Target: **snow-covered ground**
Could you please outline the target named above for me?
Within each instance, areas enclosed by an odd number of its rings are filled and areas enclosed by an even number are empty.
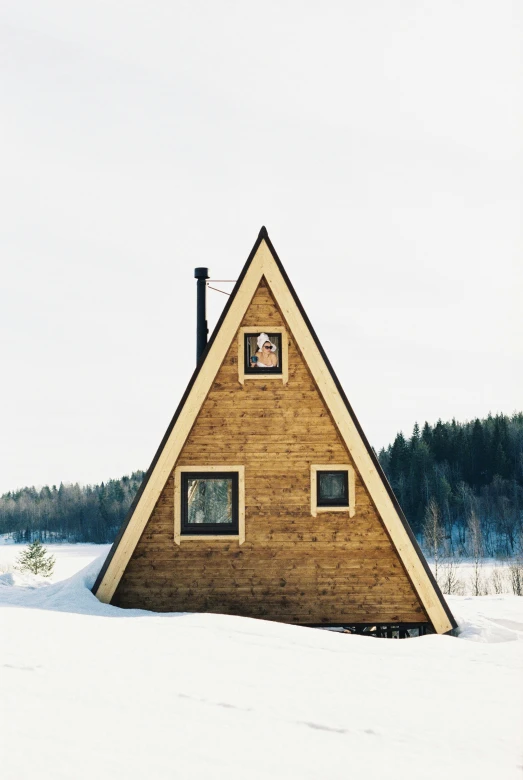
[[[198,614],[163,615],[118,609],[100,604],[89,591],[108,546],[64,545],[51,547],[58,560],[54,583],[15,572],[4,548],[4,574],[0,574],[0,775],[4,780],[110,778],[290,779],[391,778],[521,778],[523,761],[523,598],[514,596],[448,597],[462,630],[460,638],[433,636],[407,640],[379,640],[229,616]],[[103,551],[102,556],[68,579],[63,578]]]
[[[70,577],[101,556],[106,556],[112,545],[80,544],[45,544],[45,549],[56,559],[53,573],[47,582],[56,582]],[[27,545],[11,543],[7,537],[0,537],[0,573],[14,571],[16,567],[16,561],[22,550],[27,549]]]

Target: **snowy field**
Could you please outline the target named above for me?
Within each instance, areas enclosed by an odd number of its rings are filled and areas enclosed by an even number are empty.
[[[12,564],[21,547],[0,547],[0,724],[0,775],[4,780],[110,778],[300,779],[377,778],[521,779],[523,763],[523,598],[514,596],[448,597],[462,632],[459,638],[434,636],[405,640],[379,640],[229,616],[196,614],[160,615],[138,611],[125,611],[100,604],[89,591],[109,546],[61,545],[50,548],[58,559],[53,582],[14,572]]]
[[[46,549],[55,559],[55,564],[52,576],[46,582],[57,582],[70,577],[101,556],[105,557],[110,549],[111,545],[81,544],[46,544]],[[14,571],[17,559],[21,551],[27,549],[27,545],[10,543],[7,537],[0,537],[0,573]]]

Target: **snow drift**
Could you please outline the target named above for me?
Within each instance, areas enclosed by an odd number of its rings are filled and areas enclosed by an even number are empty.
[[[102,557],[68,579],[50,584],[41,578],[7,572],[0,577],[0,667],[2,699],[2,778],[144,778],[343,778],[347,777],[400,778],[413,771],[418,777],[520,778],[522,721],[523,599],[509,596],[451,599],[452,609],[460,621],[461,637],[434,636],[405,640],[379,640],[230,616],[207,614],[159,614],[119,609],[99,603],[90,590],[102,562]]]

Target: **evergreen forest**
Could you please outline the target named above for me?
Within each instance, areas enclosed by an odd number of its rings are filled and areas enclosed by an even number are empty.
[[[31,542],[36,539],[46,542],[56,541],[106,543],[113,541],[129,509],[145,473],[137,470],[130,475],[93,486],[81,486],[77,484],[37,488],[29,487],[2,495],[0,499],[0,534],[11,534],[16,542]]]
[[[523,541],[523,413],[516,413],[510,417],[500,414],[464,423],[439,421],[433,426],[426,422],[421,429],[417,423],[408,439],[400,431],[391,446],[379,451],[379,460],[413,530],[423,547],[433,556],[436,545],[446,556],[491,556],[508,557],[521,553]],[[436,539],[433,531],[437,525]]]
[[[523,553],[523,412],[509,416],[500,414],[464,423],[439,421],[435,424],[414,425],[410,438],[399,432],[393,443],[379,452],[378,458],[422,547],[432,556],[437,549],[443,554],[452,557],[475,555],[509,557]],[[138,470],[131,475],[92,486],[66,485],[39,488],[29,487],[2,495],[0,499],[0,534],[10,534],[17,542],[30,542],[37,538],[45,542],[57,541],[105,543],[113,541],[144,476],[144,472]]]

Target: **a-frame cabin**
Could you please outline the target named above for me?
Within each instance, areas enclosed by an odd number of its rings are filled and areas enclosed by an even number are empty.
[[[101,600],[121,607],[176,612],[219,612],[307,625],[345,626],[354,631],[399,637],[429,631],[445,633],[457,626],[394,495],[338,381],[267,234],[263,227],[92,591]]]

